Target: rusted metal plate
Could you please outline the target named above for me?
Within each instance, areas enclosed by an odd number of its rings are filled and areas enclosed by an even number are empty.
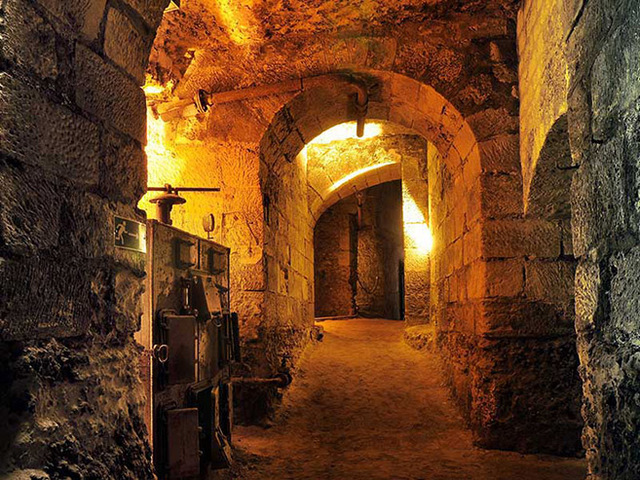
[[[173,480],[193,477],[199,475],[200,471],[200,456],[199,435],[198,412],[198,408],[185,408],[167,411],[168,461],[168,478]]]
[[[168,380],[168,384],[190,383],[195,381],[196,349],[195,350],[196,338],[196,317],[189,315],[168,315],[163,319],[166,323],[167,333],[167,344],[169,347],[169,353],[167,362]]]

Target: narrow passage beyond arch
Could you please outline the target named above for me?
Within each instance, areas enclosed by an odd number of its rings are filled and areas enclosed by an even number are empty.
[[[585,460],[484,450],[473,447],[471,434],[449,398],[438,358],[432,354],[414,350],[403,342],[403,322],[372,319],[323,321],[325,334],[322,342],[311,346],[304,352],[295,381],[286,393],[277,419],[271,428],[253,427],[237,427],[235,438],[239,459],[232,473],[235,478],[258,480],[362,479],[431,480],[577,480],[585,477]]]

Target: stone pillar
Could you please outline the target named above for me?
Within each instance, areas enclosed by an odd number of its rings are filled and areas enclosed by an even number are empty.
[[[583,411],[585,422],[583,441],[587,453],[589,480],[632,480],[640,473],[640,406],[637,399],[640,388],[640,219],[638,179],[640,175],[640,145],[639,141],[640,121],[638,72],[640,68],[640,5],[634,1],[615,1],[599,0],[586,3],[572,29],[567,32],[567,56],[570,60],[569,112],[568,120],[572,154],[579,168],[574,176],[572,188],[572,223],[574,252],[579,261],[576,276],[576,326],[584,394]]]
[[[144,273],[144,254],[114,248],[114,216],[145,221],[135,207],[145,188],[145,97],[140,87],[154,34],[163,13],[164,1],[139,2],[7,0],[0,11],[2,30],[0,89],[0,225],[0,289],[3,304],[0,318],[1,393],[0,406],[4,420],[0,426],[1,471],[31,469],[30,476],[55,477],[153,478],[150,452],[140,408],[144,402],[137,370],[139,351],[132,336],[139,327]]]
[[[428,194],[427,167],[429,152],[433,157],[436,148],[428,144],[422,156],[404,156],[402,163],[402,191],[403,213],[404,247],[405,308],[404,317],[408,325],[429,323],[430,282],[430,253],[433,241],[429,223],[429,207]]]

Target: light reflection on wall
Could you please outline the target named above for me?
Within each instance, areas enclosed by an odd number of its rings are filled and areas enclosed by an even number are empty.
[[[343,185],[349,182],[359,176],[381,168],[387,166],[397,163],[398,162],[390,161],[374,165],[357,170],[345,176],[331,185],[331,186],[328,190],[329,193],[333,192],[340,188]]]
[[[332,142],[358,138],[364,140],[378,136],[382,133],[382,124],[375,122],[366,122],[363,137],[357,137],[356,132],[356,121],[339,124],[326,130],[309,142],[309,144],[327,144]]]
[[[405,237],[407,243],[406,247],[414,250],[416,254],[426,255],[430,252],[433,246],[433,238],[429,227],[425,219],[423,214],[418,206],[412,196],[405,191],[403,197],[403,218]]]
[[[170,125],[163,122],[161,118],[155,116],[151,108],[148,108],[147,115],[147,143],[145,150],[147,157],[147,186],[163,186],[166,182],[176,186],[180,185],[186,166],[185,160],[180,158],[177,154],[168,147],[169,142],[168,140]],[[143,196],[137,207],[146,211],[149,218],[155,218],[155,206],[148,201],[159,193],[155,192],[149,192]]]

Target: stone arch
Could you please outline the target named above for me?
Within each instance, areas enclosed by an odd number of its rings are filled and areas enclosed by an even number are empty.
[[[525,282],[530,258],[555,260],[562,253],[562,228],[558,223],[524,218],[522,195],[522,179],[517,143],[511,135],[510,122],[492,123],[499,111],[486,112],[468,122],[460,111],[431,87],[397,73],[364,70],[353,73],[365,79],[370,91],[368,117],[398,124],[422,136],[436,148],[428,163],[429,221],[434,242],[430,258],[430,321],[437,346],[450,360],[445,368],[453,394],[470,421],[480,445],[525,451],[574,452],[580,449],[580,423],[574,414],[576,399],[575,366],[553,352],[576,348],[571,329],[561,322],[556,306],[535,297],[535,287]],[[265,226],[265,245],[286,244],[300,236],[309,249],[313,222],[299,186],[305,167],[298,154],[307,142],[333,125],[357,118],[346,90],[327,85],[295,95],[274,115],[260,143],[260,180],[263,193],[270,198],[270,209],[277,210],[278,223]],[[287,270],[288,259],[272,248],[266,263]],[[573,408],[561,410],[552,386],[559,382],[566,385],[562,404]],[[519,372],[491,371],[492,362],[509,362]],[[542,376],[531,367],[541,363],[547,369]],[[523,429],[539,432],[525,437],[517,433]],[[313,266],[311,252],[300,252]],[[519,398],[517,406],[509,400],[515,391]],[[506,420],[503,412],[519,409]],[[533,394],[530,383],[534,377],[538,383]],[[550,408],[540,410],[540,404],[548,404]]]
[[[367,118],[373,120],[382,120],[398,124],[419,134],[436,146],[444,158],[453,164],[479,160],[478,145],[473,131],[460,112],[433,88],[403,75],[385,71],[364,70],[356,72],[367,84],[370,94]],[[261,156],[266,165],[277,170],[279,161],[292,161],[306,143],[329,128],[345,121],[355,120],[356,113],[349,95],[345,94],[344,88],[339,84],[334,87],[327,85],[300,93],[288,102],[275,114],[260,143]]]
[[[382,164],[356,171],[357,175],[344,177],[334,184],[337,187],[326,190],[326,196],[318,197],[318,201],[309,205],[309,211],[316,222],[324,212],[340,200],[346,198],[354,193],[383,183],[402,179],[402,167],[400,162]]]

